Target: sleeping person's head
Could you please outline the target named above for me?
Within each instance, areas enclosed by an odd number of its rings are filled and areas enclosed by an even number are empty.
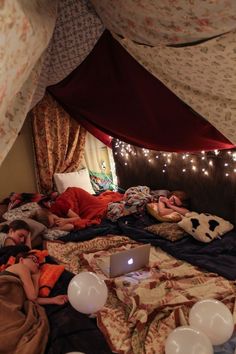
[[[47,228],[51,228],[51,227],[55,226],[55,222],[58,218],[59,217],[49,211],[48,209],[44,208],[37,210],[33,217],[34,219],[35,220],[41,223],[47,227]]]
[[[15,245],[24,244],[26,243],[26,240],[31,231],[29,225],[23,220],[18,219],[20,220],[14,220],[8,224],[4,225],[0,231],[7,234],[7,238],[12,240]]]
[[[179,207],[183,207],[188,208],[189,206],[189,198],[186,192],[185,191],[177,190],[176,191],[172,191],[170,196],[169,199],[170,203]]]
[[[39,264],[40,264],[39,260],[37,256],[34,252],[30,251],[31,252],[22,253],[18,254],[15,259],[15,264],[20,263],[25,265],[29,270],[31,274],[35,274],[38,273],[39,269]]]

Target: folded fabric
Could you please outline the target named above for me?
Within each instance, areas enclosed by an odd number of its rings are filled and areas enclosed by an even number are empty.
[[[154,203],[148,203],[146,206],[148,213],[154,217],[156,219],[161,222],[176,222],[180,221],[182,217],[181,216],[179,213],[175,212],[173,212],[167,215],[163,216],[162,217],[159,213],[158,207],[158,203],[152,202]]]
[[[193,236],[197,240],[206,243],[210,242],[216,238],[218,238],[234,228],[233,224],[226,220],[217,216],[205,213],[199,214],[195,212],[191,212],[186,214],[178,224],[182,228],[188,233]]]

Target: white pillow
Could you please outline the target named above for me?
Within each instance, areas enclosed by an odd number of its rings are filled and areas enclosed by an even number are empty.
[[[89,193],[94,195],[94,191],[92,187],[90,179],[88,170],[86,169],[81,169],[81,170],[77,172],[63,173],[55,173],[54,175],[54,179],[57,190],[60,193],[64,192],[68,187],[78,187],[83,189]]]
[[[214,215],[201,213],[201,215],[195,212],[191,212],[186,214],[184,218],[177,224],[196,239],[201,242],[208,243],[215,239],[223,235],[229,231],[233,229],[234,226],[230,222],[219,217]]]

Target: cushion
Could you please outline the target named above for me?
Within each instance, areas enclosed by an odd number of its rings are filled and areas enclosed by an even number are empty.
[[[81,188],[85,190],[90,194],[94,194],[94,191],[91,184],[88,170],[86,169],[81,169],[80,171],[67,173],[55,173],[54,175],[54,179],[56,187],[59,193],[61,193],[65,191],[68,187],[77,187]]]
[[[42,297],[47,297],[61,275],[65,268],[65,267],[61,265],[49,264],[45,263],[47,264],[43,264],[40,268],[39,288],[39,296]]]
[[[182,218],[182,217],[179,213],[175,212],[172,212],[171,214],[163,216],[160,216],[158,212],[158,203],[148,203],[146,206],[148,213],[154,217],[156,219],[161,222],[177,222],[181,220]]]
[[[179,240],[188,235],[177,223],[163,222],[161,223],[152,225],[145,228],[145,230],[171,241],[175,241]]]
[[[234,226],[228,221],[224,220],[224,219],[214,215],[203,213],[199,214],[195,212],[187,213],[183,219],[177,224],[182,228],[188,233],[193,236],[197,240],[206,243],[210,242],[216,238],[218,238],[223,235],[227,232],[233,229]]]
[[[27,203],[21,206],[10,210],[4,213],[3,216],[4,219],[10,221],[17,219],[28,218],[32,217],[37,209],[41,209],[41,208],[38,203],[34,202],[30,202],[32,203]]]
[[[44,225],[32,219],[28,218],[21,218],[21,220],[23,220],[29,225],[31,232],[31,240],[32,248],[36,247],[42,244],[42,234],[48,229]],[[9,224],[12,220],[10,220],[0,224],[0,226],[5,224]]]

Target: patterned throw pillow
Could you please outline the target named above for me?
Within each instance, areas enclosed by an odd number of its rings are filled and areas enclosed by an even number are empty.
[[[27,203],[17,208],[12,209],[3,214],[3,218],[6,220],[11,221],[17,219],[27,218],[31,218],[34,214],[37,209],[41,209],[41,208],[38,203],[34,202],[30,202],[32,203]]]
[[[158,203],[152,202],[154,203],[148,203],[146,206],[148,213],[154,217],[156,219],[161,222],[176,222],[180,221],[182,217],[181,216],[180,214],[176,212],[172,212],[171,214],[163,216],[159,215],[158,210]]]
[[[234,228],[233,224],[217,216],[209,214],[205,214],[203,213],[199,214],[195,212],[190,212],[192,213],[187,213],[185,217],[177,224],[197,240],[206,243],[210,242],[216,238],[218,238]]]
[[[177,223],[163,222],[159,224],[155,224],[147,227],[144,229],[146,230],[157,235],[170,241],[175,241],[179,240],[188,235],[181,227],[179,227]]]

